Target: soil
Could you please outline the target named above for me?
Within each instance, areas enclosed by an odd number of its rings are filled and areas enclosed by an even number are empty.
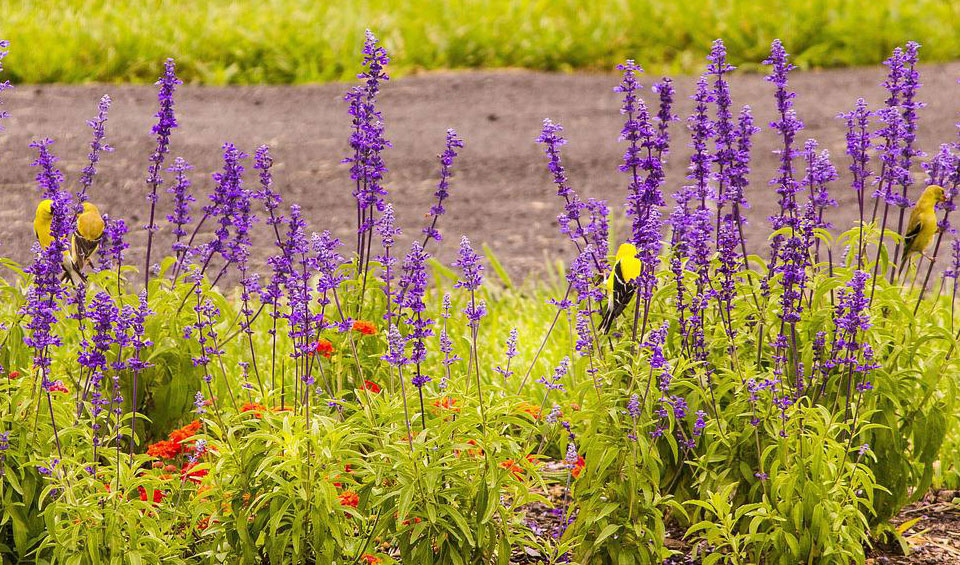
[[[617,140],[622,124],[614,74],[552,74],[523,71],[432,73],[391,81],[384,86],[382,110],[393,147],[386,152],[390,196],[408,236],[420,233],[438,176],[437,154],[442,150],[446,128],[455,128],[467,143],[458,159],[447,212],[439,227],[446,237],[437,251],[442,262],[451,260],[461,233],[476,243],[487,243],[515,279],[541,271],[554,259],[570,260],[572,250],[558,234],[555,218],[560,208],[541,148],[534,141],[546,116],[563,124],[569,141],[562,151],[570,182],[582,197],[606,198],[616,213],[615,227],[623,232],[622,206],[628,177],[616,170],[626,146]],[[262,142],[273,147],[276,183],[287,202],[301,204],[313,230],[329,229],[350,244],[356,216],[347,169],[339,160],[348,154],[349,123],[342,95],[348,84],[326,84],[313,86],[181,87],[175,100],[180,127],[174,133],[170,158],[183,155],[194,167],[195,191],[207,193],[213,185],[209,175],[220,165],[221,143],[231,140],[250,154]],[[154,87],[95,84],[78,86],[22,85],[4,94],[4,109],[11,114],[0,137],[0,253],[21,262],[30,260],[32,211],[38,198],[29,141],[46,135],[58,141],[54,149],[71,187],[84,167],[90,133],[84,122],[95,114],[97,101],[104,92],[114,98],[107,133],[115,152],[104,156],[91,196],[104,212],[125,217],[132,226],[143,226],[148,216],[145,181],[147,162],[155,144],[149,132],[157,107]],[[838,71],[798,72],[791,78],[798,114],[806,124],[797,144],[812,136],[830,151],[840,172],[846,173],[844,124],[835,117],[862,96],[873,106],[883,103],[882,66]],[[764,253],[769,216],[776,209],[776,195],[767,183],[775,175],[777,134],[766,125],[774,118],[772,86],[758,74],[737,74],[731,79],[734,104],[750,103],[763,130],[756,138],[747,215],[750,252]],[[932,154],[940,143],[956,140],[958,63],[922,67],[920,146]],[[665,191],[670,194],[683,182],[690,151],[683,119],[671,128],[674,140]],[[855,195],[846,183],[837,182],[832,192],[841,205],[827,218],[845,230],[857,213]],[[678,115],[685,118],[692,109],[693,76],[676,77]],[[254,261],[261,261],[273,251],[267,229],[258,225]],[[146,237],[142,230],[132,230],[130,262],[141,264]],[[165,225],[157,240],[163,254],[170,247],[169,230]],[[169,197],[163,193],[158,214],[161,223],[169,208]],[[918,166],[912,196],[917,196],[923,175]],[[650,92],[644,90],[649,104],[656,105]]]

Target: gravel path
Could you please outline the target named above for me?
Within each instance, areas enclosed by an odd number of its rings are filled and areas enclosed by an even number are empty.
[[[447,216],[439,224],[446,238],[439,254],[442,261],[452,258],[460,233],[491,246],[515,278],[539,271],[547,259],[568,259],[571,252],[557,232],[555,217],[559,208],[541,150],[534,142],[545,116],[564,124],[569,141],[563,152],[571,183],[583,197],[608,198],[622,231],[622,207],[627,177],[616,170],[625,146],[616,141],[622,122],[613,88],[619,78],[612,74],[553,74],[510,72],[432,73],[386,83],[382,108],[393,147],[386,154],[389,190],[406,233],[419,233],[438,176],[436,156],[442,149],[446,128],[455,127],[467,144],[457,162]],[[195,189],[209,191],[211,173],[219,166],[220,144],[231,140],[250,153],[262,142],[272,145],[278,186],[287,201],[301,203],[313,229],[329,229],[350,242],[355,210],[346,166],[338,162],[346,155],[349,126],[342,97],[346,84],[298,87],[182,87],[176,98],[181,127],[174,134],[171,157],[184,156],[195,168]],[[28,260],[33,233],[30,223],[37,196],[29,140],[45,135],[57,140],[55,148],[71,186],[85,163],[89,134],[84,122],[94,115],[100,94],[109,93],[114,99],[107,135],[117,151],[105,156],[91,196],[103,210],[142,226],[147,212],[144,178],[153,142],[149,133],[157,103],[153,87],[100,84],[79,86],[20,85],[4,97],[4,109],[12,114],[0,136],[0,188],[5,198],[0,210],[0,253],[22,262]],[[791,84],[797,91],[796,107],[807,126],[798,141],[814,136],[834,155],[839,169],[846,173],[843,123],[834,117],[862,96],[874,105],[882,102],[883,67],[795,74]],[[959,63],[923,67],[920,99],[929,105],[921,111],[920,145],[928,152],[956,138]],[[762,252],[768,227],[766,219],[776,208],[776,196],[766,183],[775,173],[776,132],[765,126],[756,142],[747,231],[751,249]],[[772,87],[757,74],[742,74],[731,80],[734,104],[751,103],[759,124],[764,126],[773,119]],[[674,142],[668,165],[667,193],[682,183],[689,154],[683,120],[673,126]],[[847,187],[837,183],[833,193],[842,205],[829,218],[844,229],[856,213],[855,199]],[[694,77],[676,77],[678,111],[683,118],[690,114]],[[264,224],[257,227],[257,260],[272,252]],[[133,261],[142,261],[144,234],[139,230],[131,237]],[[169,246],[169,229],[159,236],[160,246]],[[160,207],[165,215],[170,201],[164,194]]]

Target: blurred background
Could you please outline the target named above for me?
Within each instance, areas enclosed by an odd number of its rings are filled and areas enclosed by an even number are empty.
[[[960,57],[960,36],[955,30],[960,4],[947,0],[808,0],[709,0],[690,2],[655,0],[404,0],[268,0],[256,1],[194,0],[180,2],[153,0],[3,0],[0,35],[19,47],[5,64],[7,76],[15,82],[154,82],[159,59],[177,57],[181,79],[193,84],[293,84],[349,79],[356,73],[357,53],[365,28],[374,29],[393,55],[393,70],[399,75],[439,69],[517,68],[553,71],[588,70],[606,71],[627,58],[635,58],[651,73],[697,73],[713,39],[724,37],[731,63],[749,69],[758,67],[774,37],[783,40],[802,69],[879,64],[894,47],[911,38],[922,43],[926,62],[945,61]]]

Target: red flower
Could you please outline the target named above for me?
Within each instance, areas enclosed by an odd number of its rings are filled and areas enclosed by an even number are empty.
[[[353,491],[348,490],[340,494],[338,497],[341,505],[356,508],[359,503],[359,498],[358,494]]]
[[[379,332],[376,327],[372,322],[361,320],[355,320],[353,324],[352,329],[364,335],[375,335]]]
[[[383,562],[380,558],[368,553],[366,553],[361,556],[360,561],[361,563],[365,563],[367,565],[379,565]]]
[[[181,446],[179,442],[170,440],[162,440],[148,446],[147,454],[153,457],[157,457],[161,459],[171,459],[177,456],[181,451]]]
[[[10,371],[8,374],[8,378],[11,379],[15,379],[19,378],[21,372],[17,371]]]
[[[191,470],[200,463],[185,463],[181,471],[181,478],[192,482],[199,485],[201,481],[208,473],[208,469],[196,470]]]
[[[160,503],[165,496],[165,492],[158,490],[153,490],[152,498],[154,503]],[[147,501],[148,499],[146,490],[141,486],[138,487],[139,497],[141,501]]]
[[[372,381],[368,380],[364,380],[363,389],[370,391],[374,393],[380,393],[382,389],[378,384]]]
[[[332,353],[334,352],[333,344],[328,340],[324,338],[320,338],[317,342],[315,348],[315,352],[323,356],[323,357],[330,358]]]
[[[578,459],[571,472],[572,475],[575,479],[578,478],[585,467],[585,461],[583,457],[579,455]]]
[[[54,392],[69,393],[69,391],[62,381],[58,380],[50,384],[48,388],[49,392]]]

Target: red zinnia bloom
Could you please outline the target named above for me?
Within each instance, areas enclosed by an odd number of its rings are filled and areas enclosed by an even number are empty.
[[[323,357],[330,358],[334,350],[332,342],[324,338],[320,338],[317,342],[315,348],[315,352],[323,356]]]
[[[363,389],[368,390],[374,393],[380,393],[382,389],[378,384],[372,381],[368,380],[364,380]]]
[[[338,497],[341,505],[356,508],[359,503],[359,498],[358,494],[353,491],[348,490],[340,494]]]
[[[376,327],[372,322],[361,320],[356,320],[353,324],[352,329],[364,335],[375,335],[379,332]]]

